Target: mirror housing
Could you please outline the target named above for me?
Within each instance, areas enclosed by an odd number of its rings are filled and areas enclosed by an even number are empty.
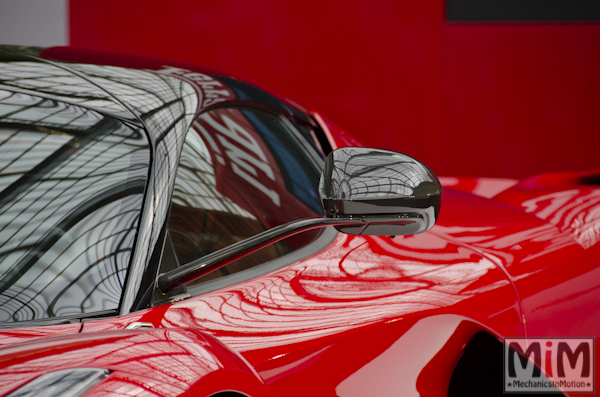
[[[335,226],[339,231],[349,234],[374,235],[407,235],[421,233],[433,227],[439,215],[442,195],[442,187],[437,177],[425,165],[413,158],[397,152],[377,149],[355,147],[339,148],[328,155],[322,174],[319,189],[326,216],[330,218],[363,220],[364,226],[347,225]]]

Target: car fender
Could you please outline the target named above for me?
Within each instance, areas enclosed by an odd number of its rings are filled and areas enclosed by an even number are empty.
[[[306,395],[307,387],[299,385],[309,379],[320,384],[324,396],[330,390],[340,397],[355,397],[371,395],[384,396],[429,396],[446,395],[455,368],[464,350],[475,335],[482,332],[501,340],[490,329],[479,323],[462,316],[450,314],[439,314],[430,316],[396,319],[375,327],[367,327],[324,345],[307,347],[310,351],[299,351],[282,358],[263,363],[260,367],[261,374],[275,395]],[[327,380],[311,368],[316,362],[320,368],[328,373]],[[291,390],[290,385],[298,384],[297,390]],[[345,367],[355,367],[349,374]],[[345,364],[341,365],[340,356]]]
[[[4,394],[46,373],[63,369],[92,367],[110,370],[109,378],[95,386],[90,395],[106,388],[112,383],[119,385],[129,384],[131,388],[162,384],[166,395],[178,395],[186,391],[192,396],[209,396],[218,392],[231,391],[250,396],[271,396],[262,380],[245,360],[211,337],[198,331],[189,329],[153,329],[122,330],[95,332],[39,339],[0,348],[0,394]]]

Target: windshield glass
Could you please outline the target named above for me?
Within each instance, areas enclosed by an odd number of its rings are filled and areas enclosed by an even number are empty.
[[[143,131],[131,127],[118,120],[84,108],[38,97],[0,90],[0,323],[35,320],[60,316],[111,311],[118,309],[137,230],[148,171],[150,155],[147,139]]]

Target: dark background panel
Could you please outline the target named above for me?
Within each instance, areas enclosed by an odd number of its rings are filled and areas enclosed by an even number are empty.
[[[567,22],[578,21],[588,21],[595,22],[600,21],[600,2],[596,0],[472,0],[447,0],[446,8],[448,21],[499,22],[546,22],[563,21]]]

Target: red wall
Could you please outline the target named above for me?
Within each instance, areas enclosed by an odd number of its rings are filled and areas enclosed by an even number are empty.
[[[524,177],[545,171],[586,169],[600,166],[600,24],[457,24],[444,21],[444,0],[317,1],[245,0],[108,0],[98,1],[70,0],[70,39],[73,46],[166,57],[190,61],[229,71],[308,108],[318,110],[370,146],[391,148],[423,160],[435,172],[442,175]]]

